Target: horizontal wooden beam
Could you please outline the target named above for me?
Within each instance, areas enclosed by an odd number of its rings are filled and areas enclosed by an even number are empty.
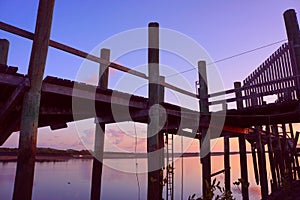
[[[49,41],[49,46],[50,46],[68,53],[87,59],[113,68],[122,71],[142,78],[147,79],[147,76],[143,73],[137,71],[118,64],[116,63],[112,63],[102,58],[98,57],[95,56],[85,52],[66,45],[52,40]],[[34,34],[34,33],[16,27],[3,22],[0,22],[0,29],[11,33],[28,39],[33,40]]]
[[[42,86],[42,92],[49,93],[57,94],[60,95],[69,96],[73,98],[79,98],[83,100],[93,101],[97,102],[101,102],[126,106],[138,108],[146,108],[149,106],[148,105],[145,98],[145,101],[133,101],[130,94],[116,92],[114,90],[113,95],[109,94],[96,92],[96,86],[94,91],[88,90],[86,89],[90,87],[81,87],[83,86],[73,88],[71,87],[61,86],[56,84],[48,83],[44,82]]]
[[[225,169],[221,170],[217,172],[211,174],[211,178],[212,177],[216,176],[222,173],[225,173]],[[230,168],[229,167],[229,169],[230,169]]]
[[[28,78],[26,77],[13,75],[11,74],[0,73],[0,84],[4,84],[10,86],[17,86],[23,83],[25,84],[25,87],[29,87],[30,86],[30,82]]]
[[[175,86],[170,84],[163,81],[160,81],[160,84],[165,87],[177,92],[181,93],[194,98],[198,98],[198,96],[194,93],[187,91]]]
[[[130,121],[143,121],[146,123],[147,123],[149,114],[148,109],[144,110],[140,110],[132,112],[126,114],[122,113],[118,113],[118,116],[108,115],[102,116],[98,116],[97,118],[97,122],[100,123],[104,123],[106,124],[119,122]]]
[[[147,75],[141,72],[129,68],[116,63],[110,62],[102,58],[93,55],[83,51],[79,50],[67,45],[60,43],[56,41],[50,40],[49,42],[49,46],[60,50],[80,57],[101,64],[103,64],[110,67],[130,74],[144,79],[148,79]],[[0,22],[0,29],[11,33],[28,39],[33,40],[34,34],[34,33],[16,27],[3,22]],[[197,96],[193,93],[174,86],[165,82],[160,82],[161,85],[170,89],[178,92],[192,97],[197,98]]]
[[[10,96],[2,107],[1,106],[0,113],[0,122],[4,122],[3,121],[15,107],[17,104],[21,102],[23,95],[27,87],[25,86],[30,84],[28,79],[24,79],[24,83],[23,81],[14,91]]]

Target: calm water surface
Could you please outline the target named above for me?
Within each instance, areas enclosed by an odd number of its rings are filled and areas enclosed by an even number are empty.
[[[35,178],[33,192],[33,199],[40,200],[60,200],[72,199],[84,200],[90,198],[90,187],[92,167],[92,160],[76,159],[63,162],[50,162],[36,163]],[[133,200],[139,198],[138,194],[140,190],[140,199],[146,199],[147,189],[147,174],[143,173],[137,173],[140,187],[139,191],[136,174],[123,172],[105,166],[103,170],[102,193],[102,199],[108,200],[127,199]],[[188,199],[189,195],[194,194],[201,195],[201,165],[198,157],[183,158],[183,176],[181,174],[182,164],[180,159],[176,160],[175,165],[175,175],[174,179],[175,187],[175,199],[181,199],[181,193],[183,193],[184,199]],[[13,190],[13,183],[15,174],[16,162],[11,162],[7,163],[0,163],[0,200],[11,199]],[[249,190],[251,199],[260,199],[260,187],[255,184],[252,162],[252,157],[248,155],[249,178],[250,186]],[[135,159],[107,159],[106,162],[117,166],[122,166],[122,168],[135,169],[136,165]],[[236,181],[240,176],[239,159],[239,155],[231,155],[231,182]],[[223,156],[212,156],[212,173],[223,169]],[[232,190],[236,199],[241,199],[241,193],[238,187],[232,185]],[[138,165],[141,169],[146,163],[146,159],[138,159]],[[224,173],[215,177],[223,184],[224,182]],[[181,181],[183,177],[183,191],[181,188]],[[270,173],[267,174],[269,179]]]

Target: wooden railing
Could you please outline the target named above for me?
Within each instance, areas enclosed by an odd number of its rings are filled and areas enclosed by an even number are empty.
[[[297,89],[296,85],[298,77],[297,76],[297,68],[295,63],[293,51],[293,47],[292,43],[285,43],[277,50],[262,64],[252,73],[243,81],[243,87],[248,87],[244,91],[244,95],[250,97],[245,100],[245,106],[249,107],[263,104],[263,96],[274,95],[274,94],[278,96],[278,101],[291,100],[295,100],[297,97]]]
[[[245,108],[262,105],[264,104],[264,97],[271,95],[277,95],[277,99],[276,102],[279,102],[291,100],[297,100],[297,94],[299,90],[299,77],[295,60],[294,47],[292,43],[284,43],[281,47],[276,50],[272,55],[243,81],[243,86],[239,88],[236,88],[210,94],[202,99],[209,99],[208,104],[211,105],[224,104],[239,101],[239,100],[243,101],[243,107]],[[234,94],[242,92],[242,96],[237,98],[236,96],[228,98],[226,97],[230,94]],[[219,100],[211,100],[216,98]]]
[[[53,40],[49,40],[49,46],[54,48],[80,57],[97,63],[106,65],[117,70],[145,79],[146,79],[150,78],[145,74],[143,73],[122,65],[118,64],[119,63],[110,62],[104,59],[93,55],[83,51],[61,43]],[[0,21],[0,30],[2,30],[28,39],[33,40],[34,34],[34,33],[25,30]],[[196,98],[197,98],[197,95],[191,92],[170,84],[166,82],[162,79],[160,79],[159,84],[167,88],[191,97]]]

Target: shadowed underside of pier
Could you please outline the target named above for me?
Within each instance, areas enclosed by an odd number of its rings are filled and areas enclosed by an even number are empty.
[[[113,123],[125,121],[134,121],[148,124],[149,116],[148,99],[143,97],[138,96],[108,89],[104,89],[95,86],[57,78],[48,76],[43,81],[40,113],[39,122],[39,127],[50,126],[53,130],[67,127],[66,123],[74,121],[74,115],[77,120],[92,118],[96,117],[95,113],[97,113],[98,121],[104,123]],[[214,118],[225,118],[225,124],[222,134],[232,136],[240,134],[246,134],[250,132],[249,127],[266,124],[300,122],[299,101],[295,100],[292,100],[279,103],[274,103],[258,106],[251,107],[240,110],[235,109],[213,113]],[[1,128],[0,143],[2,145],[12,132],[19,130],[19,125],[21,114],[21,104],[24,92],[29,87],[30,83],[28,79],[25,75],[17,73],[17,68],[0,65],[0,88],[1,92],[0,101],[1,108],[0,113]],[[168,118],[164,128],[169,132],[183,134],[190,137],[195,137],[194,133],[185,132],[181,129],[188,128],[193,129],[198,133],[201,128],[207,128],[210,123],[200,123],[199,120],[200,113],[199,112],[168,103],[162,103]],[[95,104],[95,109],[87,110],[85,105],[82,110],[76,108],[76,114],[72,109],[72,103],[76,103],[76,100],[82,104]],[[119,112],[116,118],[110,109],[113,107],[126,112]],[[210,124],[211,128],[220,128],[224,124]],[[128,109],[131,116],[125,114]],[[76,92],[72,92],[75,84]],[[208,113],[209,119],[212,113]],[[196,137],[200,137],[197,133]]]

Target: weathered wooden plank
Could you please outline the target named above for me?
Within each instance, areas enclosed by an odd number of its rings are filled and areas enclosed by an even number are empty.
[[[105,93],[98,93],[98,91],[95,95],[95,91],[89,91],[84,88],[86,87],[79,87],[75,86],[75,88],[67,87],[49,83],[44,82],[42,87],[42,91],[46,93],[52,93],[61,95],[68,96],[75,98],[80,98],[92,101],[96,101],[127,106],[128,107],[128,102],[131,96],[130,94],[122,93],[120,93],[116,91],[114,91],[114,95],[109,94]],[[146,102],[140,101],[134,101],[131,99],[130,103],[129,101],[129,106],[135,107],[138,108],[147,108],[148,106]]]
[[[31,84],[29,89],[24,95],[21,119],[19,147],[17,166],[14,187],[13,199],[17,200],[18,199],[30,200],[32,196],[32,191],[34,176],[36,146],[38,122],[42,81],[46,62],[51,28],[54,4],[54,0],[40,0],[38,10],[35,33],[33,40],[31,56],[28,71],[28,75]]]
[[[22,82],[26,82],[27,85],[24,86],[28,87],[30,86],[29,81],[25,81],[25,79],[29,80],[29,79],[24,77],[8,74],[6,74],[0,73],[0,84],[1,84],[9,86],[17,86],[21,84]]]
[[[5,39],[0,39],[0,64],[7,65],[7,61],[9,48],[9,41]]]

